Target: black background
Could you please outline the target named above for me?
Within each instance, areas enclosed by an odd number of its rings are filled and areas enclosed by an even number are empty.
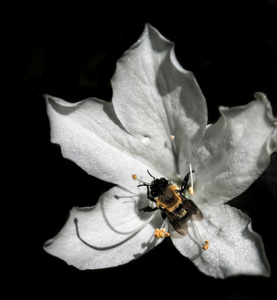
[[[240,197],[230,203],[249,214],[253,222],[253,227],[263,238],[266,251],[272,270],[271,278],[239,276],[221,280],[208,277],[199,272],[194,265],[176,250],[169,239],[141,258],[121,267],[95,271],[80,271],[45,253],[42,248],[44,242],[55,235],[63,225],[72,206],[89,206],[95,204],[100,194],[112,186],[90,176],[71,162],[62,157],[58,146],[50,143],[49,125],[42,94],[48,93],[74,102],[92,96],[109,101],[112,96],[110,81],[114,71],[116,61],[141,35],[145,22],[149,22],[166,37],[176,43],[175,49],[178,60],[187,69],[193,71],[206,98],[208,105],[210,122],[216,121],[219,116],[218,105],[230,106],[246,104],[253,99],[254,92],[259,91],[266,93],[272,102],[277,117],[277,40],[276,36],[277,22],[277,3],[273,0],[263,1],[230,1],[210,2],[200,1],[177,3],[171,2],[150,4],[135,2],[113,5],[106,3],[83,6],[79,3],[61,5],[45,3],[18,6],[10,11],[9,24],[15,26],[7,46],[13,58],[8,62],[12,71],[12,88],[9,100],[16,109],[17,128],[12,133],[13,145],[13,155],[11,203],[16,205],[11,214],[18,221],[11,236],[16,245],[7,249],[13,254],[9,268],[12,282],[17,284],[10,292],[18,292],[40,299],[47,294],[64,298],[70,295],[97,297],[108,295],[118,297],[126,294],[130,297],[154,295],[158,297],[167,295],[173,298],[192,296],[197,299],[272,299],[276,289],[277,267],[276,248],[276,159],[275,164]],[[10,229],[13,222],[8,222]]]

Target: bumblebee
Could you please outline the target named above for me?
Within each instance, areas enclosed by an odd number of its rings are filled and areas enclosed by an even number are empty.
[[[185,176],[180,189],[175,185],[172,184],[171,181],[164,178],[157,179],[147,170],[148,174],[154,179],[150,184],[144,182],[144,183],[137,186],[147,186],[147,197],[150,201],[155,202],[156,206],[153,208],[148,205],[148,206],[140,209],[140,211],[151,212],[160,209],[162,213],[163,218],[167,218],[170,223],[177,232],[181,235],[187,235],[187,222],[190,220],[201,220],[203,217],[202,213],[193,201],[186,198],[183,193],[187,186],[188,180],[189,182],[190,172]]]

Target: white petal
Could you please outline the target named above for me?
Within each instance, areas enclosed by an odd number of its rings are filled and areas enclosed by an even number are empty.
[[[92,98],[76,103],[70,103],[58,98],[46,95],[47,110],[51,127],[51,142],[60,144],[63,156],[73,161],[90,174],[103,180],[123,186],[130,190],[136,187],[137,182],[133,181],[131,175],[135,173],[144,180],[148,181],[149,177],[146,171],[148,169],[157,176],[160,175],[156,169],[142,155],[148,151],[147,146],[140,140],[130,135],[123,129],[114,112],[112,104],[98,99]]]
[[[195,145],[201,141],[207,122],[207,115],[206,102],[192,73],[183,69],[176,59],[174,52],[174,44],[165,38],[155,29],[147,24],[141,37],[122,57],[117,63],[115,74],[112,79],[113,95],[112,101],[117,115],[126,130],[136,137],[149,139],[149,157],[155,166],[162,164],[163,168],[159,170],[172,179],[179,170],[185,174],[188,170],[188,161],[192,161],[192,157],[195,152]],[[175,135],[176,146],[179,157],[175,158],[173,154],[170,135]],[[174,168],[175,162],[178,167]]]
[[[141,212],[138,209],[147,206],[147,201],[145,195],[140,197],[130,193],[118,187],[114,187],[102,195],[95,207],[85,208],[73,208],[66,223],[60,232],[52,239],[45,243],[44,248],[46,252],[62,259],[69,264],[81,269],[97,269],[117,266],[128,262],[140,256],[148,251],[162,241],[154,238],[154,232],[156,227],[160,227],[163,221],[159,211],[154,212],[155,215],[151,218],[151,222],[147,223],[150,219],[153,213]],[[137,233],[135,229],[144,227]]]
[[[214,124],[208,127],[201,146],[199,152],[201,159],[201,165],[197,166],[196,174],[195,197],[205,199],[211,203],[216,204],[225,202],[237,196],[247,189],[266,169],[270,162],[270,154],[276,150],[276,133],[277,135],[276,123],[268,113],[267,103],[255,100],[244,106],[229,108],[221,108],[222,117]]]
[[[195,222],[200,233],[205,240],[209,240],[209,249],[205,251],[202,248],[196,241],[192,228],[189,228],[189,234],[183,238],[172,238],[173,242],[176,247],[183,255],[187,257],[204,273],[212,277],[225,278],[229,276],[240,275],[255,275],[270,276],[270,268],[265,253],[262,240],[260,236],[252,230],[251,221],[247,216],[240,211],[228,205],[223,205],[210,207],[206,204],[201,208],[206,218],[200,222]]]

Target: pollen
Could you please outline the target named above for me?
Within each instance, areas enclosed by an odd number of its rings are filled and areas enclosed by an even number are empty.
[[[205,244],[203,247],[203,250],[207,250],[209,247],[209,241],[207,240],[206,239]]]
[[[133,180],[137,180],[137,175],[136,174],[132,174],[132,176]]]
[[[191,187],[190,186],[188,190],[190,195],[193,195],[194,194],[194,190],[192,186]]]
[[[155,231],[154,235],[156,238],[160,238],[169,237],[170,235],[166,230],[165,228],[160,228],[162,229],[157,228]]]

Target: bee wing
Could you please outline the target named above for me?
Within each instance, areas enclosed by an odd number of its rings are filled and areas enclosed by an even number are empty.
[[[176,231],[181,235],[186,235],[188,231],[188,221],[190,220],[195,221],[199,221],[203,219],[203,217],[202,213],[199,208],[198,208],[194,202],[186,198],[182,195],[180,195],[182,199],[182,204],[183,208],[186,212],[186,213],[182,218],[178,213],[172,212],[170,212],[165,209],[164,211],[166,216],[167,216],[168,220]]]
[[[190,212],[190,219],[194,221],[199,221],[203,219],[203,215],[201,211],[196,205],[193,201],[186,198],[182,195],[181,195],[183,207],[189,214]]]
[[[176,231],[181,235],[183,235],[183,236],[187,234],[188,222],[189,218],[190,219],[188,215],[183,216],[185,217],[180,218],[177,213],[171,212],[170,212],[165,209],[164,211],[166,216],[168,220],[175,230]]]

